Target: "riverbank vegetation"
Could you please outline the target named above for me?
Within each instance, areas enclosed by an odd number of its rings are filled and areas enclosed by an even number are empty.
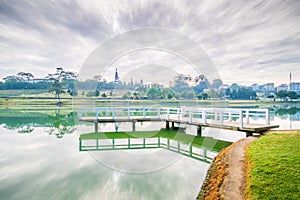
[[[246,178],[247,180],[245,193],[248,200],[257,199],[299,199],[300,187],[299,181],[300,173],[300,130],[298,133],[292,134],[269,134],[253,142],[249,147],[246,154],[247,166],[247,171]]]

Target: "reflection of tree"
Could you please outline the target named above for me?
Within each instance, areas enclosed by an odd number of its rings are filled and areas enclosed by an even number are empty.
[[[49,127],[48,130],[45,131],[49,133],[49,135],[56,135],[57,138],[62,138],[65,134],[69,134],[73,133],[76,129],[76,127],[74,126],[68,126],[60,125],[55,127],[53,126],[54,127]]]
[[[34,127],[30,125],[27,125],[23,126],[20,130],[19,128],[18,133],[29,133],[33,132],[34,128]]]
[[[75,128],[77,117],[77,112],[71,112],[67,114],[61,114],[61,110],[55,110],[55,115],[51,115],[43,113],[45,111],[37,112],[29,112],[9,110],[0,110],[0,124],[4,124],[4,128],[12,130],[17,130],[18,133],[29,133],[33,132],[34,128],[39,127],[47,127],[46,130],[50,135],[55,135],[59,138],[63,137],[63,135],[73,133],[76,128]]]
[[[51,116],[49,117],[49,121],[51,125],[51,126],[45,131],[49,133],[49,135],[56,135],[57,138],[61,138],[66,134],[70,134],[74,132],[76,130],[75,123],[74,113],[72,112],[66,115],[59,114],[60,112],[60,110],[57,111],[55,116]]]
[[[291,107],[289,108],[280,108],[275,111],[276,115],[282,116],[285,115],[294,115],[299,112],[300,112],[300,108],[296,107]]]

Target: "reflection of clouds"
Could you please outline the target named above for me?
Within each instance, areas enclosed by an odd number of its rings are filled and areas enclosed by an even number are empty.
[[[3,129],[0,144],[1,148],[0,155],[1,162],[0,169],[0,181],[6,184],[0,184],[0,199],[43,199],[46,197],[49,199],[98,199],[100,196],[103,199],[136,199],[192,199],[196,197],[201,183],[205,177],[205,173],[209,165],[190,159],[182,158],[172,165],[160,171],[148,174],[134,175],[111,170],[98,163],[88,152],[78,152],[78,135],[74,134],[66,136],[59,140],[44,133],[42,129],[37,128],[34,134],[23,135],[17,134],[10,134],[11,130]],[[171,154],[161,154],[160,160],[163,160]],[[197,177],[195,180],[191,181],[192,177]],[[133,161],[132,165],[137,165]]]
[[[54,1],[34,2],[24,2],[13,3],[5,1],[0,2],[1,53],[0,58],[1,76],[18,72],[32,70],[36,76],[45,76],[53,66],[65,66],[69,69],[79,70],[79,67],[92,50],[106,39],[129,30],[145,27],[161,27],[177,31],[187,36],[198,43],[204,48],[217,66],[222,78],[226,81],[248,81],[269,82],[273,80],[277,82],[284,82],[281,76],[292,70],[295,77],[299,77],[300,73],[298,69],[299,63],[300,28],[298,24],[299,18],[299,1],[228,1],[212,2],[208,0],[204,1],[155,1],[130,1],[130,3],[105,1],[95,1],[81,2],[77,1],[61,2]]]

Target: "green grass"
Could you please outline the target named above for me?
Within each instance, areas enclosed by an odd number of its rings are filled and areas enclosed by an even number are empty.
[[[253,142],[247,150],[248,168],[248,173],[247,175],[248,181],[246,189],[246,194],[249,199],[299,199],[300,195],[300,133],[296,134],[272,134],[264,136]]]
[[[82,134],[80,137],[81,140],[87,140],[106,139],[119,138],[117,139],[124,138],[153,138],[158,137],[167,138],[182,142],[187,144],[192,143],[193,146],[201,147],[205,147],[213,151],[219,151],[224,148],[230,145],[232,143],[230,142],[223,141],[219,140],[216,140],[210,137],[202,137],[185,134],[185,133],[179,130],[170,130],[162,129],[159,131],[139,131],[127,133],[125,132],[110,132],[94,133]]]

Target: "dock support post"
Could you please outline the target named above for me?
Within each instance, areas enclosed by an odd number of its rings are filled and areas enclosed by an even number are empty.
[[[132,124],[132,129],[134,133],[136,130],[136,121],[133,121]]]
[[[200,126],[198,127],[197,128],[197,136],[202,136],[202,127]]]
[[[170,126],[169,121],[166,121],[166,129],[170,129]]]
[[[98,133],[98,121],[94,122],[95,126],[95,132]]]
[[[175,125],[174,121],[173,123],[172,121],[171,124],[172,129],[174,129]]]
[[[253,132],[246,132],[246,137],[253,136]]]

